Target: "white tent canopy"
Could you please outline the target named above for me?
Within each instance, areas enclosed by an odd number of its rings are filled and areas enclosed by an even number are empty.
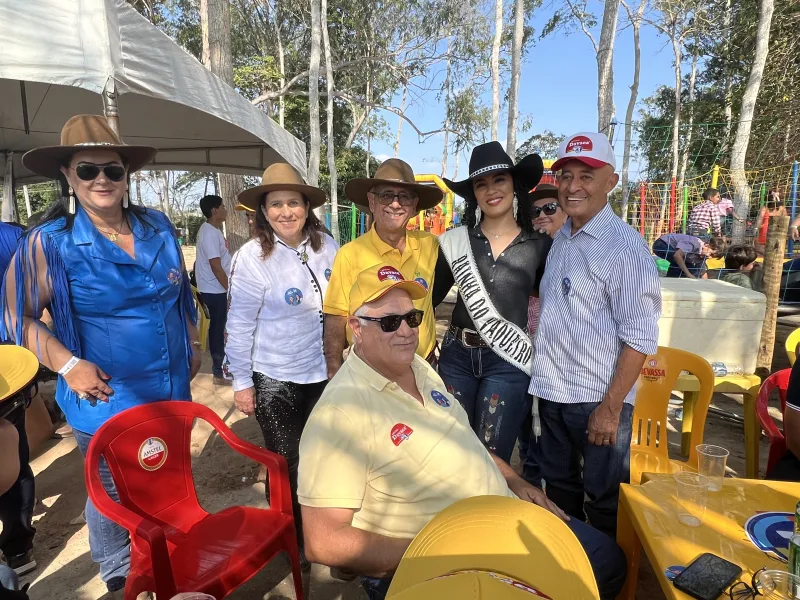
[[[22,167],[20,158],[25,151],[40,146],[59,144],[61,127],[73,114],[103,114],[103,90],[116,89],[120,134],[125,143],[150,145],[160,149],[152,168],[260,175],[269,164],[287,161],[305,175],[305,146],[212,73],[122,0],[0,0],[0,168],[4,154],[13,152],[14,173],[18,184],[40,180]]]

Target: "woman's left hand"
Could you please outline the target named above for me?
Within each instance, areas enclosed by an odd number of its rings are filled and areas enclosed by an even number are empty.
[[[202,361],[202,357],[200,353],[200,349],[197,347],[193,347],[192,355],[190,361],[190,381],[193,380],[198,373],[200,369]]]

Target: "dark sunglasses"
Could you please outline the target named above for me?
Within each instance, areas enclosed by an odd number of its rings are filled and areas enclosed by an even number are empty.
[[[92,181],[96,179],[102,171],[107,179],[114,182],[119,182],[123,180],[126,174],[124,167],[115,164],[107,165],[99,165],[87,163],[81,163],[74,169],[78,178],[84,181]]]
[[[557,202],[551,202],[541,206],[534,206],[532,210],[533,218],[538,218],[543,211],[546,216],[551,216],[555,214],[558,208]]]
[[[766,567],[763,567],[753,574],[750,585],[742,581],[735,583],[728,591],[728,595],[731,600],[750,600],[762,595],[758,580],[759,574],[766,570]]]
[[[422,321],[424,315],[424,311],[415,309],[403,315],[388,315],[381,317],[367,317],[363,316],[357,318],[379,323],[382,331],[387,333],[397,331],[404,320],[410,328],[414,329],[419,327]]]

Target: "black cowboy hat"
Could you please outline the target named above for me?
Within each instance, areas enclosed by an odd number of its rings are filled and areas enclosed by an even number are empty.
[[[544,169],[541,157],[537,154],[532,154],[523,158],[515,165],[500,143],[495,140],[475,147],[471,154],[469,165],[469,178],[456,182],[443,178],[447,186],[456,194],[463,197],[472,190],[472,180],[495,171],[509,171],[514,179],[522,184],[526,190],[531,190],[538,184],[543,174]]]

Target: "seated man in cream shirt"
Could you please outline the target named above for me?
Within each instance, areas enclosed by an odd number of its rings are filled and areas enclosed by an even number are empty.
[[[356,346],[328,386],[310,416],[301,438],[298,491],[304,525],[305,551],[309,561],[358,572],[371,600],[385,597],[393,574],[412,539],[437,513],[460,499],[482,495],[510,496],[535,503],[565,519],[583,545],[594,569],[602,599],[615,597],[625,581],[625,558],[614,541],[584,523],[571,520],[538,489],[520,478],[508,464],[490,454],[475,435],[462,407],[448,391],[435,370],[423,359],[415,355],[422,316],[412,303],[428,293],[422,285],[405,279],[394,267],[377,265],[359,274],[350,294],[350,323]]]

